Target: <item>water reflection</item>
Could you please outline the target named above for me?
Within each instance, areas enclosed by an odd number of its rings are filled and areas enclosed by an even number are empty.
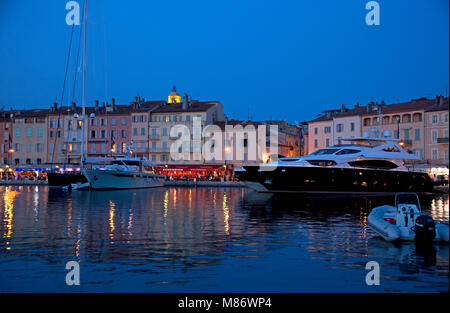
[[[427,287],[437,290],[448,289],[448,246],[435,246],[435,251],[420,251],[413,245],[392,245],[376,238],[367,225],[367,217],[372,207],[393,202],[393,198],[362,198],[356,199],[260,194],[237,188],[163,188],[133,191],[65,192],[32,187],[0,188],[0,208],[3,220],[0,226],[1,239],[0,244],[0,274],[9,285],[0,286],[9,292],[14,284],[20,292],[21,283],[28,280],[27,271],[49,291],[64,290],[64,285],[54,285],[48,274],[65,268],[54,264],[64,264],[69,260],[77,260],[82,263],[85,291],[117,290],[162,291],[151,286],[164,286],[166,291],[194,290],[201,291],[241,290],[282,291],[357,291],[361,290],[361,270],[369,260],[378,260],[382,264],[387,281],[379,290],[420,290]],[[442,197],[421,199],[422,208],[438,220],[448,220],[448,195]],[[313,277],[327,277],[335,283],[312,284]],[[414,273],[422,275],[418,283]],[[24,291],[33,290],[33,282]]]

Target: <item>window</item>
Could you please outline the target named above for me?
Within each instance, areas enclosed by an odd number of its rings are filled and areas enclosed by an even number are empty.
[[[415,149],[414,152],[414,154],[418,157],[422,159],[423,154],[423,150],[421,149]]]
[[[167,152],[167,142],[163,141],[162,144],[162,148],[163,152]]]
[[[328,127],[324,127],[324,133],[331,133],[331,127],[327,126]]]
[[[127,123],[126,122],[126,118],[122,118],[121,122],[122,120],[122,125],[126,125]]]
[[[336,153],[336,155],[353,154],[361,152],[359,151],[361,150],[351,149],[344,149]]]
[[[316,126],[314,129],[314,134],[318,134],[318,129]]]
[[[133,130],[133,136],[137,136],[138,134],[138,130],[139,129],[135,128]]]
[[[420,128],[416,128],[415,131],[415,137],[414,135],[415,140],[420,140]]]
[[[438,150],[436,149],[432,149],[432,160],[438,160]]]
[[[190,115],[186,115],[186,121],[188,121],[189,123],[190,119]]]
[[[310,154],[311,155],[328,155],[333,154],[341,149],[321,149],[319,150],[318,150]]]
[[[20,137],[20,132],[21,134],[20,128],[16,128],[15,132],[15,136],[18,137]]]
[[[145,136],[146,130],[145,132],[145,128],[141,128],[141,136]]]
[[[350,124],[351,128],[352,133],[355,129],[355,123],[353,122]]]
[[[152,151],[152,152],[156,152],[156,142],[152,142],[152,149],[151,147]]]
[[[167,128],[163,128],[163,134],[161,135],[166,136],[167,136]]]
[[[439,116],[435,114],[430,117],[431,120],[429,121],[433,124],[434,124],[438,123],[439,117]]]
[[[367,168],[380,169],[391,169],[399,167],[396,164],[389,161],[381,160],[364,160],[362,161],[357,161],[349,162],[349,165],[355,167]]]
[[[155,162],[156,162],[156,155],[152,155],[152,161]]]
[[[437,143],[438,133],[438,131],[436,130],[432,130],[431,135],[431,139],[432,143]]]
[[[37,131],[37,135],[38,137],[42,137],[42,128],[38,128]]]
[[[101,138],[106,138],[106,130],[101,130]]]
[[[409,129],[404,129],[404,140],[409,140]]]
[[[326,147],[329,147],[330,145],[330,139],[328,138],[326,138]]]
[[[448,151],[449,153],[448,149],[445,149],[444,152],[444,160],[448,162],[449,160]]]
[[[344,130],[344,125],[342,124],[337,124],[336,127],[336,131],[339,132],[343,132]]]
[[[155,139],[156,139],[157,135],[156,133],[156,129],[154,128],[150,131],[152,131],[152,138]]]
[[[318,141],[316,138],[314,141],[314,148],[318,148]]]
[[[96,139],[96,131],[94,130],[92,131],[91,132],[90,137],[94,139],[95,137]]]
[[[111,120],[111,125],[115,126],[116,124],[116,120],[117,119],[113,118]]]
[[[29,152],[27,153],[31,152],[31,144],[27,144],[26,147],[26,152]]]

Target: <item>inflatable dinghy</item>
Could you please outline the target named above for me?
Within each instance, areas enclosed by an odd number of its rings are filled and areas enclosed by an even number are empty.
[[[374,208],[368,216],[368,226],[387,241],[403,240],[421,242],[430,242],[434,240],[449,242],[449,227],[448,223],[442,223],[434,221],[431,217],[422,213],[418,196],[414,193],[397,193],[395,196],[395,206],[385,205]]]

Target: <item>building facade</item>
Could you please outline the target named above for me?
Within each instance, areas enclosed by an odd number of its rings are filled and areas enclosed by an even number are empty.
[[[201,162],[202,146],[202,130],[205,126],[213,124],[218,121],[224,121],[223,105],[218,101],[203,101],[191,100],[185,95],[182,103],[169,103],[161,106],[152,111],[149,126],[149,159],[156,163],[164,164],[182,161],[188,163],[192,163]],[[180,156],[180,160],[174,160],[170,155],[170,149],[173,143],[183,136],[190,139],[181,143],[178,152],[183,152]]]
[[[326,148],[334,144],[339,144],[340,139],[365,136],[382,137],[386,135],[399,139],[405,148],[419,157],[425,162],[443,162],[448,155],[448,142],[446,147],[445,142],[448,137],[448,114],[446,122],[445,113],[448,108],[448,99],[441,96],[434,99],[419,98],[407,102],[390,104],[371,102],[365,106],[357,105],[352,109],[347,110],[344,106],[339,110],[330,110],[308,123],[308,154],[316,150]]]
[[[39,166],[46,163],[47,155],[47,117],[50,110],[44,109],[32,109],[34,110],[20,111],[14,111],[11,116],[12,126],[12,133],[13,151],[10,152],[12,164],[16,166],[30,166],[35,165]]]
[[[10,150],[13,149],[12,136],[12,127],[10,115],[10,112],[0,112],[0,164],[5,165],[11,165],[11,154]]]
[[[425,111],[425,116],[424,120],[425,126],[425,158],[430,164],[444,165],[448,166],[449,162],[449,112],[448,99],[442,99],[441,97],[440,103],[432,107]]]

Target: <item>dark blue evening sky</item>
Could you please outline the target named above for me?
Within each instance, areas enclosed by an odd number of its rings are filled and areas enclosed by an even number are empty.
[[[343,105],[352,106],[358,101],[363,104],[371,100],[392,102],[425,96],[448,95],[449,81],[449,0],[410,1],[390,0],[378,1],[381,9],[381,26],[366,26],[366,0],[339,1],[335,0],[311,1],[289,0],[218,0],[124,1],[88,0],[88,17],[92,23],[88,27],[88,104],[92,106],[93,100],[108,101],[114,96],[119,104],[128,103],[138,94],[146,99],[166,99],[174,83],[181,94],[185,92],[198,100],[221,100],[229,118],[247,119],[249,110],[251,119],[286,119],[292,122],[312,119],[323,110]],[[61,95],[71,27],[65,24],[65,0],[0,0],[0,107],[26,108],[49,107]],[[74,37],[68,88],[67,101],[71,100],[79,30],[77,26]],[[74,98],[80,102],[81,93],[78,87]]]

